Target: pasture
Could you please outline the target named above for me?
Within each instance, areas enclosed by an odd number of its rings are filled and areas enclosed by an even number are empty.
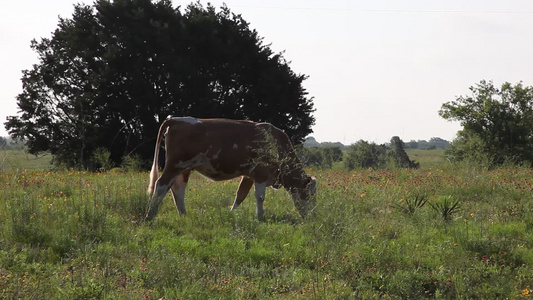
[[[441,167],[442,165],[449,164],[445,156],[445,150],[441,149],[426,150],[414,149],[407,149],[405,150],[408,155],[410,159],[420,163],[420,168],[424,169],[437,168]]]
[[[255,218],[255,199],[251,194],[237,211],[229,211],[239,181],[211,182],[198,175],[191,176],[186,196],[187,216],[179,216],[168,194],[159,213],[152,224],[141,222],[147,203],[146,190],[149,173],[102,174],[81,172],[7,171],[0,173],[0,299],[262,299],[271,298],[304,299],[456,299],[495,299],[531,297],[533,286],[533,170],[510,168],[488,171],[465,167],[448,167],[418,170],[360,170],[351,172],[334,170],[309,170],[319,181],[316,212],[310,217],[302,220],[285,190],[267,190],[264,223]]]
[[[29,154],[24,151],[20,150],[0,150],[0,172],[6,171],[25,170],[48,170],[52,168],[51,161],[52,157],[50,154],[46,154],[37,156]]]

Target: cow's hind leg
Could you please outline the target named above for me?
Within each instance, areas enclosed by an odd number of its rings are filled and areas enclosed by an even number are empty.
[[[265,196],[266,188],[266,182],[262,183],[255,182],[255,187],[256,207],[257,211],[256,209],[257,216],[260,221],[264,220],[264,213],[263,204]]]
[[[171,187],[171,189],[175,205],[180,215],[186,213],[185,204],[185,193],[190,173],[190,171],[185,171],[178,176]]]
[[[150,201],[150,202],[145,220],[148,221],[152,220],[156,215],[159,209],[162,200],[165,196],[170,188],[177,175],[181,174],[181,171],[176,171],[170,172],[165,169],[161,177],[157,181],[155,187],[154,192]]]
[[[253,184],[253,180],[247,177],[243,176],[241,179],[241,181],[236,194],[235,200],[232,206],[231,210],[233,210],[237,208],[244,200],[247,196]]]

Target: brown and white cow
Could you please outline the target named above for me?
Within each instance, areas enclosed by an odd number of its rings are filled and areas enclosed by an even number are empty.
[[[295,206],[303,217],[315,206],[316,181],[314,177],[310,177],[304,172],[288,137],[283,131],[268,123],[222,119],[198,119],[190,117],[174,117],[166,120],[161,124],[158,134],[148,190],[151,199],[146,218],[151,221],[156,215],[162,199],[170,188],[179,214],[185,214],[185,192],[190,173],[194,170],[215,181],[227,180],[242,176],[240,184],[231,210],[236,209],[243,201],[254,183],[258,218],[262,220],[264,215],[263,204],[266,187],[271,186],[275,188],[285,187],[293,198]],[[166,163],[160,178],[158,180],[158,157],[163,134],[165,137]]]

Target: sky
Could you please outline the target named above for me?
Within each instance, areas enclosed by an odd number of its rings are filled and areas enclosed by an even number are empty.
[[[469,88],[482,80],[493,81],[497,87],[506,82],[533,86],[533,39],[531,33],[533,26],[533,0],[376,0],[372,1],[346,0],[262,0],[227,0],[209,2],[217,8],[224,3],[236,14],[240,14],[276,53],[282,52],[294,73],[310,76],[303,84],[314,103],[316,120],[312,135],[320,142],[339,142],[349,144],[362,140],[379,143],[388,142],[392,136],[398,136],[406,142],[413,140],[428,140],[434,136],[452,141],[461,127],[459,123],[446,121],[437,114],[443,103],[455,100],[458,96],[471,94]],[[3,125],[7,116],[18,115],[16,97],[22,90],[21,78],[22,70],[29,69],[38,62],[36,53],[30,49],[31,39],[49,38],[58,25],[58,17],[71,18],[74,3],[93,4],[92,0],[20,0],[0,2],[0,35],[2,42],[0,49],[0,136],[8,136]],[[184,7],[192,1],[173,0],[174,5]]]

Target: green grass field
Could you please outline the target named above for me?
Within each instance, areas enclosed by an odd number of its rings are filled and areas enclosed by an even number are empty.
[[[236,212],[229,210],[238,181],[213,183],[198,175],[191,178],[187,193],[187,216],[178,216],[169,194],[153,224],[140,222],[147,204],[145,192],[149,173],[101,174],[81,172],[11,171],[0,173],[0,299],[264,299],[268,298],[307,299],[456,299],[513,299],[530,297],[533,286],[533,215],[532,194],[533,170],[516,168],[487,171],[449,167],[443,169],[334,171],[311,170],[319,181],[316,212],[310,217],[303,220],[295,210],[287,191],[269,189],[265,200],[266,220],[260,223],[255,216],[255,202],[250,195]]]
[[[406,149],[406,153],[407,153],[410,159],[420,163],[420,168],[425,169],[437,168],[447,164],[448,162],[445,157],[443,149],[426,150],[412,149]]]
[[[52,157],[50,154],[45,154],[37,156],[29,154],[24,151],[20,150],[0,150],[0,172],[4,171],[39,170],[48,170],[52,169],[51,161]]]

